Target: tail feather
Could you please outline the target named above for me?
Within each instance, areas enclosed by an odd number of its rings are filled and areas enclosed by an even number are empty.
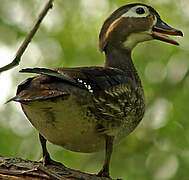
[[[6,104],[12,101],[20,102],[20,97],[19,96],[15,96],[5,102],[5,104]]]

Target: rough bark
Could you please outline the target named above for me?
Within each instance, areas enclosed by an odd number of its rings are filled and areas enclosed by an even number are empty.
[[[52,165],[43,166],[41,162],[36,162],[28,160],[24,160],[19,158],[8,158],[0,157],[0,179],[7,180],[23,180],[21,179],[28,180],[50,180],[48,179],[57,180],[112,180],[111,178],[99,177],[98,177],[94,174],[89,174],[68,168],[59,163]]]

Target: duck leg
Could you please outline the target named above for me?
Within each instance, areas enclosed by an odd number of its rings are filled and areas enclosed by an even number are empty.
[[[41,143],[42,151],[42,159],[43,165],[45,165],[50,164],[52,160],[49,153],[48,152],[46,145],[47,140],[39,133],[40,145]]]
[[[51,164],[56,165],[61,165],[59,164],[63,165],[62,164],[51,159],[50,155],[47,149],[46,144],[47,140],[39,133],[39,137],[42,149],[42,152],[43,156],[42,157],[42,161],[44,166]]]
[[[103,167],[98,174],[98,176],[105,177],[110,177],[109,174],[109,168],[111,157],[113,150],[113,145],[114,137],[112,136],[106,136],[106,148],[105,157],[105,161]]]

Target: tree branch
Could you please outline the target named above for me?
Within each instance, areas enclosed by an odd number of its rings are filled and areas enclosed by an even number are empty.
[[[56,180],[112,180],[111,178],[99,177],[93,174],[89,174],[85,173],[65,167],[60,163],[55,164],[57,165],[53,165],[43,166],[41,162],[35,162],[28,160],[23,160],[19,158],[5,158],[0,156],[0,179],[19,180],[27,179],[30,180],[47,180],[51,179]]]
[[[49,0],[42,11],[41,12],[38,17],[37,22],[36,22],[31,30],[21,45],[16,53],[15,57],[12,62],[7,65],[4,65],[6,66],[0,68],[0,73],[7,70],[11,69],[16,66],[20,64],[21,58],[27,47],[31,41],[35,34],[39,28],[40,25],[42,21],[46,15],[50,8],[52,8],[53,4],[53,1],[55,0]]]

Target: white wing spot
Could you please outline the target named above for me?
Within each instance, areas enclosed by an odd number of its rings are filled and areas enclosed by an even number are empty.
[[[84,82],[80,79],[77,79],[79,83],[83,83]]]
[[[82,84],[87,88],[90,93],[93,93],[93,89],[92,89],[91,85],[88,84],[82,80],[78,78],[77,81]]]

